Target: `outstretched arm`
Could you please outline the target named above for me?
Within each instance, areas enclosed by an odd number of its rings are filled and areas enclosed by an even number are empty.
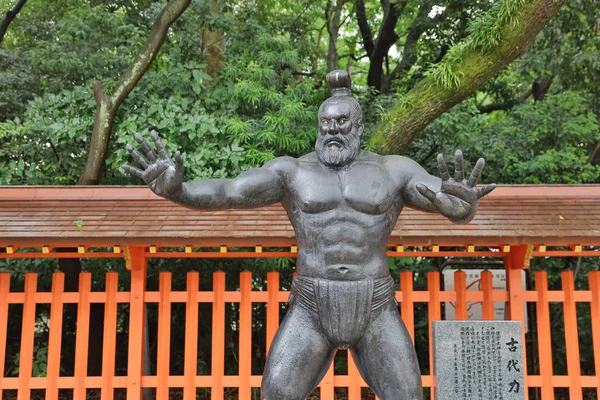
[[[152,131],[151,136],[157,151],[156,153],[141,135],[136,134],[135,138],[145,155],[128,144],[127,149],[143,170],[127,165],[122,166],[125,171],[131,174],[142,178],[154,193],[185,206],[199,209],[214,210],[232,208],[247,208],[258,207],[278,202],[282,200],[285,191],[284,182],[281,174],[286,166],[291,163],[293,159],[282,158],[273,160],[261,167],[244,172],[234,179],[214,179],[183,182],[184,167],[182,158],[178,151],[171,160],[156,132]]]
[[[438,163],[441,179],[428,174],[424,169],[412,160],[402,157],[396,162],[402,164],[402,168],[395,167],[396,171],[404,176],[404,180],[400,182],[401,193],[406,205],[419,209],[432,212],[437,211],[456,223],[466,223],[473,219],[476,212],[479,199],[489,193],[495,188],[495,183],[480,189],[476,187],[485,163],[483,159],[478,160],[471,175],[468,179],[464,179],[464,172],[462,151],[456,151],[455,174],[451,179],[443,156],[438,154]]]

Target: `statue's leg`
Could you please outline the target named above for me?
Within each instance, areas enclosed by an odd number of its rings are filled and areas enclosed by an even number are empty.
[[[381,400],[422,400],[422,389],[421,376],[415,350],[409,335],[401,319],[396,306],[393,302],[389,302],[379,310],[377,310],[359,343],[351,351],[359,370],[365,381]]]
[[[328,340],[321,331],[316,315],[296,304],[291,307],[277,332],[268,354],[261,387],[263,400],[303,400],[315,389],[327,371],[336,352],[330,345]]]

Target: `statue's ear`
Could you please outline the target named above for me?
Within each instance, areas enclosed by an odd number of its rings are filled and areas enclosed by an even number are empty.
[[[358,124],[358,131],[359,137],[362,137],[364,130],[364,125],[362,121]]]

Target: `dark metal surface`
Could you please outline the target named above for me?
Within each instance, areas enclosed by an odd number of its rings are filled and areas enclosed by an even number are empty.
[[[243,173],[236,178],[183,182],[183,161],[178,151],[171,160],[156,132],[151,132],[156,151],[139,135],[134,136],[144,153],[127,144],[127,149],[142,169],[125,165],[124,170],[143,179],[156,194],[188,207],[205,210],[260,207],[281,201],[294,228],[298,245],[297,273],[303,278],[310,278],[314,285],[315,309],[294,300],[270,348],[262,385],[262,398],[266,400],[305,399],[321,380],[338,348],[348,347],[365,381],[382,400],[422,399],[421,378],[413,345],[398,313],[393,296],[389,296],[377,310],[366,311],[359,328],[343,326],[357,323],[354,311],[375,302],[375,283],[389,277],[386,246],[399,214],[404,206],[442,214],[453,222],[464,223],[473,219],[480,198],[493,190],[495,186],[475,187],[485,162],[480,158],[469,178],[464,177],[462,152],[456,151],[455,176],[451,178],[443,157],[437,157],[441,179],[430,175],[414,161],[401,156],[382,156],[360,149],[360,138],[363,132],[362,110],[350,93],[350,78],[346,71],[333,71],[326,76],[333,95],[323,103],[319,111],[318,136],[314,152],[299,158],[283,157],[272,160],[263,166]]]

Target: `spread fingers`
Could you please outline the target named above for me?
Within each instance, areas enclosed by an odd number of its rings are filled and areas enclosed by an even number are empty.
[[[136,132],[134,135],[135,140],[138,142],[141,148],[146,154],[146,155],[150,162],[155,162],[157,158],[157,155],[143,136]]]
[[[144,169],[148,168],[149,164],[148,160],[137,150],[130,144],[128,143],[127,142],[126,147],[127,151],[130,153],[134,160],[138,162]]]

